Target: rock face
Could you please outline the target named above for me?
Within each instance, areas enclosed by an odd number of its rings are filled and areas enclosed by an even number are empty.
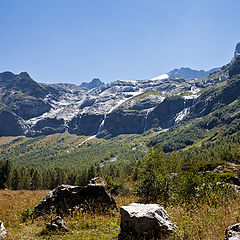
[[[47,229],[51,231],[62,230],[67,232],[70,230],[68,230],[66,222],[59,216],[58,216],[49,223],[46,226]]]
[[[85,113],[81,115],[78,115],[71,120],[69,124],[69,133],[80,135],[93,135],[97,134],[99,127],[104,117],[103,115],[95,114]]]
[[[189,116],[192,118],[200,117],[205,116],[211,112],[216,110],[220,108],[224,105],[229,104],[239,98],[240,88],[240,83],[239,79],[232,79],[227,82],[229,83],[223,86],[221,91],[218,91],[218,89],[211,89],[201,94],[192,108]],[[240,63],[238,70],[240,74]],[[240,56],[239,58],[239,64],[240,62]],[[234,63],[232,66],[236,66]]]
[[[12,112],[7,111],[3,110],[0,110],[0,136],[16,136],[23,135],[25,131],[25,127],[23,123],[22,119]]]
[[[34,211],[36,216],[45,214],[49,214],[52,210],[56,211],[60,215],[69,213],[68,211],[80,206],[86,209],[90,207],[92,210],[99,208],[102,210],[104,210],[116,207],[116,203],[114,199],[110,195],[107,190],[103,185],[99,184],[89,184],[86,186],[79,186],[61,185],[56,188],[52,191],[48,193],[40,203],[36,206]]]
[[[208,77],[210,73],[214,72],[215,71],[219,69],[215,68],[208,71],[200,70],[194,70],[190,68],[183,68],[183,67],[179,69],[175,69],[169,72],[168,75],[172,78],[182,78],[186,79],[199,78]]]
[[[36,124],[32,129],[33,132],[32,133],[33,136],[44,135],[46,135],[58,133],[62,133],[66,131],[66,127],[63,119],[50,118],[46,118],[37,122]],[[29,134],[30,135],[31,135],[30,131]]]
[[[240,74],[240,52],[239,54],[236,58],[234,62],[232,64],[229,70],[229,77],[231,77],[235,75]]]
[[[81,88],[89,90],[93,88],[99,87],[100,86],[104,84],[104,83],[99,80],[101,79],[95,78],[90,82],[88,82],[90,83],[84,82],[80,85],[80,89]]]
[[[147,120],[148,122],[148,128],[155,128],[159,127],[164,128],[168,128],[174,125],[175,121],[175,118],[179,112],[180,113],[183,110],[192,106],[193,102],[194,102],[194,98],[190,99],[186,99],[181,97],[175,97],[171,98],[167,98],[154,109],[149,115]]]
[[[113,112],[107,116],[104,125],[105,131],[111,135],[112,137],[115,136],[122,134],[128,134],[126,133],[134,134],[143,133],[144,131],[145,120],[144,116],[145,116],[143,112],[137,111],[132,111],[126,112],[119,110]]]
[[[20,91],[21,93],[34,97],[39,98],[43,98],[49,93],[46,87],[36,82],[30,77],[28,73],[24,72],[23,72],[18,75],[14,75],[12,78],[13,75],[9,74],[4,74],[4,79],[7,79],[9,80],[7,81],[5,81],[5,88],[8,90]],[[6,77],[6,75],[9,77],[7,78]]]
[[[0,221],[0,237],[1,239],[5,238],[7,233],[2,221]]]
[[[236,46],[234,53],[234,59],[236,59],[240,54],[240,41]]]
[[[240,238],[240,223],[237,223],[237,224],[229,226],[226,230],[225,232],[225,236],[224,240],[239,240]]]
[[[177,228],[175,225],[171,223],[170,219],[167,213],[163,207],[157,204],[143,204],[133,203],[127,206],[123,206],[120,208],[121,218],[121,222],[120,226],[121,228],[121,232],[119,235],[119,239],[128,239],[129,236],[135,237],[137,239],[152,239],[154,238],[165,239],[166,235]]]

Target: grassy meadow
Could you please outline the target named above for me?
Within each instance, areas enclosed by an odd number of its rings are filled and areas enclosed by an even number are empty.
[[[116,239],[120,230],[120,220],[119,207],[134,202],[138,202],[137,198],[133,196],[115,197],[119,209],[108,213],[89,213],[75,212],[70,216],[66,217],[65,220],[69,229],[69,233],[63,233],[59,232],[51,233],[47,232],[45,226],[55,215],[39,218],[32,221],[30,214],[37,203],[46,195],[48,191],[33,191],[21,190],[17,191],[7,190],[0,190],[0,218],[3,222],[7,230],[7,235],[6,240],[43,239],[57,239],[61,240],[86,239],[96,240],[103,239]],[[237,198],[229,202],[219,202],[219,204],[214,206],[209,206],[209,204],[174,204],[166,203],[165,207],[170,216],[171,221],[178,226],[178,230],[169,237],[169,239],[177,239],[181,240],[190,239],[224,239],[225,228],[230,225],[240,221],[240,200]]]

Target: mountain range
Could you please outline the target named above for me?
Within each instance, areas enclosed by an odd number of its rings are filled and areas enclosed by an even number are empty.
[[[156,132],[175,127],[184,121],[199,118],[211,113],[215,108],[210,104],[208,100],[214,98],[211,94],[217,94],[212,92],[206,92],[209,88],[213,88],[217,86],[228,86],[234,76],[235,79],[240,72],[240,45],[238,43],[234,52],[234,57],[232,61],[221,68],[213,69],[207,72],[202,70],[198,71],[187,68],[175,69],[166,74],[151,79],[143,80],[119,80],[104,84],[98,79],[94,79],[89,83],[83,83],[79,86],[72,84],[42,84],[35,81],[25,72],[18,74],[7,72],[0,73],[0,136],[22,136],[35,137],[37,136],[68,132],[72,134],[109,138],[117,136],[121,134],[141,134],[153,128]],[[239,98],[239,85],[236,84],[231,100],[221,103],[222,105],[230,104]],[[217,101],[221,101],[224,96],[221,96]]]

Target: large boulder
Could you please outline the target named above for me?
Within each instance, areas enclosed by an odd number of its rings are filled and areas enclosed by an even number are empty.
[[[122,206],[120,209],[121,218],[121,222],[120,226],[121,228],[121,232],[119,235],[119,239],[128,239],[130,235],[134,239],[144,239],[161,238],[165,237],[177,227],[170,221],[169,216],[163,207],[157,204],[143,204],[133,203],[127,206]]]
[[[5,238],[7,233],[6,234],[6,230],[4,226],[2,221],[0,221],[0,239],[1,239]]]
[[[44,214],[48,214],[52,211],[56,211],[60,215],[68,214],[67,213],[75,208],[80,206],[85,209],[89,208],[92,210],[101,208],[100,209],[103,211],[107,209],[116,208],[116,203],[113,197],[108,193],[107,188],[100,184],[89,184],[86,186],[81,186],[61,185],[56,188],[48,193],[44,198],[35,208],[34,212],[36,217]]]
[[[225,236],[224,240],[239,240],[240,238],[240,223],[237,223],[237,224],[229,226],[226,230],[225,232]]]

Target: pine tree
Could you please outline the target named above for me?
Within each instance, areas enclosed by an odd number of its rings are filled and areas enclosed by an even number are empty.
[[[12,175],[11,182],[11,187],[13,190],[17,190],[20,189],[20,184],[21,178],[19,170],[16,168],[15,168]]]
[[[11,162],[9,160],[5,160],[7,161],[1,163],[0,168],[0,189],[4,189],[8,184],[10,180],[11,168]]]
[[[36,169],[35,172],[33,174],[32,181],[32,185],[31,189],[34,190],[41,189],[42,187],[42,178],[38,171]]]

